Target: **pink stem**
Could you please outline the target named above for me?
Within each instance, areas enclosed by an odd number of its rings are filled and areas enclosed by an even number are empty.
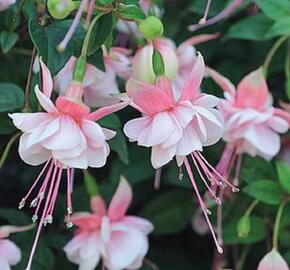
[[[95,0],[91,0],[89,3],[88,12],[87,11],[86,22],[86,26],[88,27],[90,23],[93,13],[93,11],[95,4]]]
[[[161,180],[162,168],[158,168],[157,170],[156,168],[155,175],[154,186],[155,190],[159,190],[160,188]]]
[[[76,30],[78,26],[82,15],[84,11],[88,4],[88,0],[82,0],[79,8],[73,21],[73,22],[70,27],[64,38],[58,46],[58,50],[60,51],[64,51],[66,48],[68,43],[72,37]]]

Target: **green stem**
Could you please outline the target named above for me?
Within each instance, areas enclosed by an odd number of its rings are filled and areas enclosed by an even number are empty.
[[[18,133],[16,133],[9,141],[5,148],[0,160],[0,168],[2,168],[7,158],[12,145],[13,145],[18,138],[21,134],[20,132]]]
[[[285,76],[288,81],[290,78],[290,39],[288,39],[287,53],[286,57],[285,66]]]
[[[274,228],[273,237],[273,246],[278,252],[278,239],[280,227],[281,220],[284,208],[287,202],[287,200],[284,200],[280,205],[276,216]]]
[[[88,47],[90,39],[90,37],[92,33],[94,27],[99,18],[106,14],[105,12],[99,12],[101,13],[97,14],[91,22],[90,24],[84,40],[81,53],[81,57],[82,57],[86,58]]]
[[[252,202],[252,203],[248,208],[245,213],[246,216],[249,216],[255,207],[259,202],[260,201],[256,200]]]
[[[237,270],[239,270],[243,269],[243,266],[249,253],[250,249],[251,246],[246,246],[243,251],[240,259],[237,264]]]
[[[288,36],[283,36],[279,38],[274,44],[267,55],[264,62],[263,67],[265,71],[267,71],[272,60],[275,54],[284,41],[287,40]]]

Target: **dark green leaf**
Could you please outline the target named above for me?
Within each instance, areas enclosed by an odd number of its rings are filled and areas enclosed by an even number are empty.
[[[146,18],[144,13],[140,7],[136,5],[130,5],[126,6],[120,6],[118,10],[118,12],[121,18],[125,20],[140,21],[145,19]]]
[[[26,214],[22,211],[12,208],[1,208],[0,211],[0,217],[9,222],[7,223],[13,225],[22,226],[29,225],[31,222],[31,218]]]
[[[111,34],[113,25],[113,18],[112,13],[111,13],[103,15],[99,20],[98,20],[93,29],[90,39],[88,47],[88,55],[92,54],[104,44]]]
[[[286,192],[290,194],[290,166],[286,163],[281,161],[277,161],[276,164],[278,174],[278,178],[282,187]]]
[[[275,205],[280,203],[283,197],[283,192],[279,184],[275,182],[267,180],[260,180],[250,184],[243,189],[244,192],[251,196],[260,201],[268,204]]]
[[[228,224],[225,224],[223,232],[223,237],[224,243],[228,245],[235,244],[252,244],[262,240],[266,237],[267,233],[267,229],[266,228],[265,223],[261,218],[253,216],[251,216],[249,222],[251,226],[250,225],[250,230],[247,236],[245,237],[239,237],[237,229],[238,220]]]
[[[14,132],[15,132],[16,128],[13,124],[11,119],[9,117],[7,113],[4,113],[0,114],[0,135],[3,135],[10,134]]]
[[[100,69],[100,70],[105,71],[106,71],[104,61],[103,52],[101,48],[100,48],[97,50],[87,58],[88,62]]]
[[[127,142],[126,138],[122,132],[122,131],[119,130],[114,138],[109,141],[109,143],[112,149],[113,150],[117,153],[120,160],[127,164],[129,163],[129,156]]]
[[[173,190],[160,195],[147,204],[143,210],[141,211],[140,215],[148,219],[153,222],[155,228],[154,232],[157,234],[172,234],[177,233],[182,230],[189,222],[193,214],[194,210],[194,201],[193,197],[192,192],[185,190],[180,189],[176,190]]]
[[[39,56],[43,57],[44,61],[47,65],[53,75],[55,74],[62,68],[72,55],[78,56],[81,48],[84,35],[84,31],[79,27],[74,35],[70,41],[65,51],[60,54],[57,50],[57,45],[61,42],[72,22],[71,20],[66,20],[57,22],[46,27],[44,27],[38,24],[37,20],[31,19],[29,22],[29,31],[33,42],[37,49]]]
[[[290,25],[290,17],[284,17],[286,18],[282,18],[274,23],[270,29],[266,32],[265,36],[269,38],[275,37],[278,36],[286,36],[290,35],[290,29],[289,31]]]
[[[19,38],[19,35],[16,33],[12,33],[4,31],[0,33],[0,43],[2,52],[5,54],[15,45]]]
[[[24,94],[22,90],[16,85],[11,83],[0,83],[0,113],[3,112],[9,111],[10,112],[14,111],[14,110],[22,108],[24,104]]]
[[[255,0],[255,1],[264,14],[270,18],[274,20],[278,20],[284,17],[289,17],[290,15],[290,1],[288,0]]]
[[[237,22],[237,23],[230,27],[225,37],[225,39],[240,39],[258,41],[266,40],[268,37],[265,36],[265,34],[270,28],[273,23],[272,21],[265,16],[261,14],[257,14],[259,15],[248,17]]]

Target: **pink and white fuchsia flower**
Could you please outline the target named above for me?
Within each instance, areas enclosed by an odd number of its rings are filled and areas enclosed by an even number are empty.
[[[169,79],[165,76],[157,78],[156,85],[146,83],[132,79],[128,82],[126,88],[128,96],[132,98],[134,107],[138,109],[144,116],[130,121],[124,127],[124,132],[131,141],[136,141],[139,145],[147,147],[152,147],[151,160],[153,167],[157,169],[166,164],[176,157],[178,166],[184,164],[193,186],[204,214],[209,225],[219,252],[223,252],[217,241],[208,217],[209,212],[200,194],[191,169],[189,158],[190,157],[202,180],[217,202],[221,203],[215,195],[207,181],[208,180],[214,185],[223,186],[223,182],[229,185],[235,190],[237,189],[217,173],[201,154],[204,146],[208,146],[214,144],[221,138],[223,131],[223,119],[220,113],[214,108],[217,104],[219,99],[213,96],[205,94],[201,94],[199,89],[204,75],[205,68],[203,58],[199,53],[198,57],[190,75],[178,97],[174,97],[172,88]]]
[[[10,6],[15,4],[16,2],[16,0],[0,0],[0,12],[5,10],[9,8]]]
[[[85,104],[90,107],[97,107],[111,105],[119,102],[119,99],[112,95],[119,94],[119,91],[117,81],[117,76],[124,79],[128,79],[132,73],[131,61],[129,57],[130,51],[127,49],[116,47],[112,47],[109,54],[103,49],[104,56],[104,60],[106,71],[103,71],[88,63],[86,67],[86,73],[83,81],[84,91],[83,96]],[[54,78],[54,90],[58,92],[61,95],[65,95],[67,88],[72,80],[74,67],[76,62],[76,58],[73,55],[62,69]]]
[[[225,120],[225,130],[223,139],[228,143],[222,156],[222,158],[217,168],[223,175],[229,176],[233,164],[237,161],[237,168],[236,177],[238,177],[241,163],[241,154],[246,153],[252,156],[260,156],[267,160],[271,159],[279,153],[281,142],[279,133],[285,133],[289,127],[288,119],[289,115],[280,109],[273,108],[272,101],[265,78],[261,69],[256,70],[247,75],[239,84],[237,88],[225,77],[213,70],[208,68],[207,72],[225,92],[225,99],[220,101],[219,108],[223,115]]]
[[[63,171],[67,172],[67,212],[69,217],[72,212],[72,207],[71,198],[72,188],[73,168],[84,169],[91,167],[98,168],[104,166],[110,151],[109,145],[106,141],[114,137],[116,132],[103,128],[95,122],[103,117],[116,111],[126,106],[126,103],[119,103],[111,106],[103,107],[94,112],[90,112],[90,109],[82,103],[83,85],[79,82],[72,82],[68,87],[65,96],[58,97],[55,106],[50,99],[53,88],[53,82],[49,71],[43,62],[40,62],[42,69],[42,82],[43,92],[40,91],[38,85],[34,89],[39,102],[45,112],[29,113],[16,113],[9,115],[13,120],[14,125],[24,133],[20,138],[19,149],[19,154],[24,161],[29,164],[35,166],[45,163],[44,167],[27,194],[20,203],[19,208],[23,208],[26,202],[46,171],[46,175],[37,195],[32,201],[30,207],[37,207],[33,219],[34,223],[38,218],[41,207],[42,211],[39,225],[27,269],[30,269],[33,255],[39,238],[42,226],[52,222],[55,205]],[[68,228],[72,225],[68,218]]]
[[[23,232],[29,230],[33,228],[33,224],[28,226],[24,226],[20,227],[14,226],[1,226],[0,229],[0,269],[3,270],[11,270],[10,266],[14,266],[18,264],[21,260],[21,252],[20,250],[15,243],[7,239],[10,235],[10,234],[15,233]]]
[[[68,259],[75,264],[79,265],[79,269],[88,270],[94,270],[102,259],[104,267],[109,270],[138,269],[142,266],[143,260],[148,250],[148,234],[152,232],[154,226],[148,221],[140,217],[126,215],[127,210],[132,200],[132,190],[128,182],[122,177],[107,211],[102,196],[92,197],[91,204],[92,213],[75,213],[72,217],[72,221],[78,228],[74,237],[64,248]]]

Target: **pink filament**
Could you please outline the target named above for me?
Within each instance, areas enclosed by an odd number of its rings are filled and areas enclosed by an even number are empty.
[[[190,179],[196,194],[199,202],[201,206],[201,208],[203,212],[209,227],[212,235],[218,252],[222,254],[223,250],[221,246],[220,246],[218,242],[212,225],[208,217],[208,209],[207,209],[203,200],[200,194],[193,175],[190,165],[186,157],[184,160],[184,162],[185,166]]]
[[[78,26],[82,15],[84,11],[88,4],[88,0],[82,0],[79,8],[73,21],[73,22],[70,27],[64,38],[58,46],[58,49],[61,51],[65,50],[65,47],[66,49],[68,43],[72,37],[76,30]]]
[[[203,18],[201,19],[199,23],[202,24],[204,24],[206,21],[208,16],[209,8],[210,10],[211,0],[207,0],[207,3]]]

